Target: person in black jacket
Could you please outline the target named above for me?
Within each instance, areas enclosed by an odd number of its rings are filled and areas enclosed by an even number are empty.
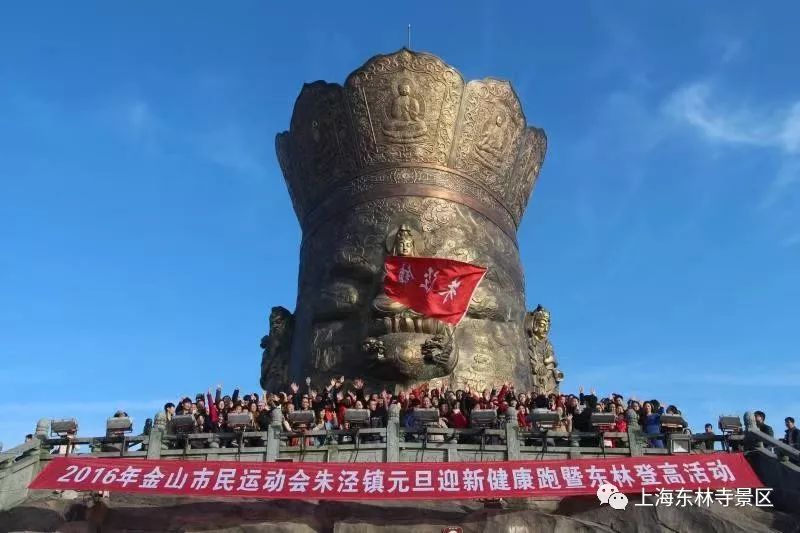
[[[774,437],[774,433],[773,428],[765,423],[765,419],[766,417],[764,411],[755,411],[754,414],[757,428],[771,437]]]
[[[584,406],[580,413],[579,413],[573,417],[573,426],[575,430],[583,432],[590,432],[593,430],[591,422],[591,415],[597,411],[597,405],[598,401],[597,396],[593,394],[585,395],[581,392],[580,395],[580,401]]]
[[[714,434],[713,425],[707,422],[704,427],[704,434],[708,439],[703,442],[705,450],[714,451],[715,440],[711,438]]]
[[[784,441],[787,444],[797,449],[800,449],[800,430],[796,427],[794,417],[786,417],[785,419],[786,431]]]
[[[595,394],[584,395],[581,391],[580,396],[581,403],[585,405],[582,410],[578,414],[573,417],[573,429],[580,432],[594,432],[594,429],[591,422],[591,415],[597,411],[598,399]],[[581,446],[595,446],[599,445],[599,435],[596,437],[582,437],[579,442]]]

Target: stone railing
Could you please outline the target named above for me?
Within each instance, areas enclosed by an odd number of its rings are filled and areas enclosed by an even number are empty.
[[[0,453],[0,511],[13,507],[25,499],[29,493],[27,487],[39,470],[40,460],[43,452],[42,441],[38,439],[34,439],[16,447]]]
[[[745,452],[750,463],[756,473],[764,484],[775,489],[772,500],[776,507],[782,509],[788,509],[796,507],[796,502],[800,500],[800,451],[773,437],[759,430],[756,424],[753,413],[749,412],[745,414]]]
[[[395,462],[428,461],[435,462],[563,459],[585,457],[662,455],[670,453],[672,441],[681,441],[683,450],[697,447],[706,437],[674,433],[643,435],[634,424],[628,432],[587,432],[531,431],[518,427],[516,413],[509,412],[496,427],[483,429],[457,429],[426,427],[411,430],[400,425],[399,410],[392,410],[385,428],[288,432],[283,429],[283,416],[276,410],[267,430],[223,433],[199,433],[177,434],[167,431],[166,424],[157,420],[149,435],[121,438],[74,438],[69,441],[72,445],[88,447],[88,455],[100,457],[183,458],[214,460],[349,462]],[[66,440],[41,438],[45,447],[66,446]],[[647,440],[662,440],[665,448],[646,447]]]
[[[378,462],[422,462],[546,460],[653,455],[680,453],[706,453],[703,443],[709,439],[722,440],[719,435],[673,433],[644,435],[634,423],[627,432],[581,432],[531,431],[518,427],[516,413],[509,412],[503,423],[494,428],[480,429],[454,429],[427,427],[411,430],[400,425],[399,410],[391,410],[386,428],[290,432],[283,430],[283,416],[276,410],[266,431],[175,434],[167,431],[164,423],[158,421],[147,436],[50,438],[47,434],[47,420],[40,421],[35,438],[29,442],[0,454],[0,509],[11,507],[26,497],[28,484],[39,470],[51,459],[66,454],[97,457],[129,457],[133,458],[249,461]],[[799,452],[760,432],[752,423],[746,426],[746,433],[738,437],[750,451],[789,465],[800,473],[800,468],[787,461],[798,460]],[[665,444],[664,448],[647,447],[647,440],[661,439]]]

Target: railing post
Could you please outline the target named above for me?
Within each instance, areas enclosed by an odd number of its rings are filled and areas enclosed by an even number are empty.
[[[41,418],[37,423],[35,432],[34,436],[41,440],[47,439],[49,435],[50,420],[46,418]]]
[[[400,435],[399,431],[400,425],[400,408],[399,404],[393,404],[390,406],[386,432],[386,462],[399,462],[400,458],[399,445]]]
[[[761,439],[757,437],[751,432],[758,429],[758,427],[755,418],[754,412],[748,411],[743,414],[744,430],[745,434],[743,444],[746,450],[751,450],[755,448],[765,448],[764,443]]]
[[[280,433],[282,430],[283,416],[280,408],[276,407],[272,410],[270,423],[267,434],[267,438],[266,455],[265,460],[269,462],[275,462],[278,458],[280,446]]]
[[[626,416],[627,420],[627,424],[628,444],[631,456],[643,456],[643,450],[642,443],[640,439],[640,433],[638,419],[633,411],[629,411]]]
[[[755,429],[757,429],[757,426],[754,413],[750,411],[745,412],[743,417],[744,421],[745,430],[748,431]]]
[[[154,425],[150,431],[147,450],[147,459],[160,459],[162,446],[161,445],[164,433],[163,429]]]
[[[165,441],[165,436],[170,432],[169,422],[163,410],[154,415],[153,427],[151,429],[151,436],[148,442],[148,449],[154,446],[158,447],[161,450],[169,449],[169,441]],[[152,430],[156,429],[159,430],[161,434],[156,434],[155,438],[152,437]]]
[[[518,424],[517,411],[513,407],[509,407],[506,412],[506,418],[507,418],[505,427],[506,435],[507,460],[519,460],[521,457],[520,444],[518,430]]]
[[[37,423],[34,435],[39,442],[38,454],[40,458],[40,462],[36,469],[36,474],[41,468],[41,458],[48,459],[51,451],[48,448],[41,445],[43,441],[47,439],[49,435],[50,424],[50,420],[46,418],[42,418]]]
[[[338,440],[334,440],[327,444],[327,453],[325,458],[326,462],[338,462]]]

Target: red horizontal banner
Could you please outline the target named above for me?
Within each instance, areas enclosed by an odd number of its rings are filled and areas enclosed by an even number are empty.
[[[551,461],[525,461],[458,463],[347,463],[253,462],[154,460],[115,458],[58,457],[52,460],[30,485],[31,489],[69,489],[83,491],[109,491],[196,496],[254,497],[259,498],[349,500],[374,499],[455,499],[513,497],[557,497],[596,493],[601,484],[611,483],[624,493],[670,489],[754,488],[763,486],[742,454],[714,454],[653,457],[637,457]]]

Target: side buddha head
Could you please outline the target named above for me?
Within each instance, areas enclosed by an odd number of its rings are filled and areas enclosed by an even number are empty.
[[[531,318],[531,333],[538,341],[547,338],[550,330],[551,322],[550,313],[547,309],[540,305],[533,311]]]
[[[392,250],[392,254],[396,256],[407,257],[416,255],[415,252],[414,240],[412,232],[409,226],[405,224],[401,224],[396,233]]]

